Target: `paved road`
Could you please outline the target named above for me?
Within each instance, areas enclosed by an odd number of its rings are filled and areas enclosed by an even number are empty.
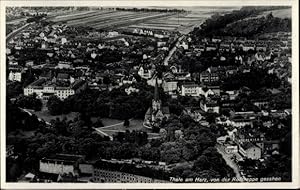
[[[105,136],[108,136],[112,142],[113,139],[114,138],[101,130],[99,129],[101,128],[92,128],[94,129],[99,133]]]
[[[176,43],[174,47],[170,50],[168,55],[164,60],[164,65],[166,65],[167,66],[170,59],[173,55],[176,50],[178,45],[179,45],[181,41],[184,37],[184,35],[180,37],[179,38]]]
[[[25,112],[29,114],[31,117],[32,115],[32,113],[27,109],[18,107],[20,108],[18,109],[20,109]],[[48,122],[43,120],[42,118],[37,117],[38,121],[42,122],[43,121],[49,126],[51,126],[51,123]]]
[[[218,151],[222,156],[226,162],[228,166],[229,166],[233,169],[235,174],[237,175],[235,176],[239,179],[242,179],[241,182],[243,182],[244,181],[242,177],[240,173],[239,168],[236,163],[232,160],[231,159],[230,155],[226,153],[221,149],[220,145],[216,145],[216,147]]]
[[[11,39],[13,38],[23,30],[27,28],[28,26],[29,28],[30,23],[28,23],[19,28],[13,31],[6,36],[6,42],[7,42]]]

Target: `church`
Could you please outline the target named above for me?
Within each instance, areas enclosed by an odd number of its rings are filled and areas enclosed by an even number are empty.
[[[153,128],[154,126],[159,127],[159,125],[163,119],[163,118],[167,118],[170,116],[169,107],[167,106],[162,107],[162,102],[159,97],[158,86],[157,80],[156,78],[155,86],[154,97],[152,101],[152,105],[147,111],[145,115],[144,124],[145,127],[148,128]]]

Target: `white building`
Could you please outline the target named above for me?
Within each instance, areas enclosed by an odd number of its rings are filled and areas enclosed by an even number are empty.
[[[119,33],[115,31],[110,31],[112,32],[108,32],[108,37],[114,37],[119,35]]]
[[[152,76],[153,75],[153,71],[151,69],[147,69],[142,66],[141,66],[138,71],[138,75],[142,78],[146,79],[150,79]]]
[[[184,96],[198,96],[200,95],[201,87],[198,86],[200,85],[194,84],[183,84],[181,87],[181,95]]]
[[[173,94],[177,92],[178,84],[177,86],[178,82],[176,81],[163,81],[162,85],[164,92],[168,93],[169,94]]]
[[[84,157],[80,155],[60,154],[55,155],[55,156],[47,158],[42,158],[39,163],[39,171],[41,172],[53,174],[62,174],[66,173],[67,174],[72,173],[73,175],[77,175],[78,173],[75,168],[79,160],[84,158]]]
[[[219,113],[220,111],[220,106],[215,102],[211,102],[213,101],[209,102],[201,103],[200,106],[203,111],[208,112]]]
[[[61,37],[61,43],[63,46],[63,44],[67,43],[67,39],[63,37],[62,39]]]
[[[55,95],[61,99],[62,100],[66,99],[68,97],[77,93],[86,88],[87,85],[85,81],[81,80],[78,80],[68,86],[58,86],[57,84],[47,80],[43,78],[41,78],[28,85],[28,86],[24,88],[24,95],[27,96],[31,95],[35,93],[36,94],[38,98],[42,99],[47,100],[50,96]]]
[[[241,155],[245,157],[250,159],[257,160],[261,158],[262,153],[261,148],[250,142],[248,142],[241,144],[239,147],[239,151]]]
[[[10,71],[8,78],[10,81],[17,81],[21,82],[22,78],[22,72],[16,72]]]
[[[73,164],[69,164],[61,162],[50,160],[40,160],[40,162],[39,171],[41,172],[55,174],[59,174],[68,173],[66,174],[72,173],[74,176],[74,166]]]
[[[130,86],[131,87],[125,88],[125,93],[126,91],[127,95],[129,95],[134,92],[139,92],[139,89],[138,89],[134,87]]]
[[[187,43],[184,41],[180,44],[180,48],[181,46],[184,50],[188,50],[188,48],[189,48]]]
[[[73,67],[71,63],[69,62],[62,62],[60,61],[56,67],[56,68],[61,69],[69,69]]]

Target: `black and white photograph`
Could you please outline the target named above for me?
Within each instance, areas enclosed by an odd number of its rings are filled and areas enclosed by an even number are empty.
[[[205,5],[187,6],[183,4],[174,5],[138,4],[87,4],[81,5],[77,2],[64,5],[44,4],[32,5],[30,1],[20,4],[1,6],[1,33],[2,37],[1,44],[1,154],[1,182],[8,184],[26,184],[49,188],[53,184],[71,183],[76,187],[88,188],[90,184],[100,189],[102,184],[145,184],[172,185],[192,185],[199,188],[206,184],[219,184],[221,189],[228,184],[298,184],[299,176],[299,119],[299,96],[298,65],[294,52],[294,38],[298,36],[293,29],[294,16],[292,4],[265,5],[231,4],[201,3]]]

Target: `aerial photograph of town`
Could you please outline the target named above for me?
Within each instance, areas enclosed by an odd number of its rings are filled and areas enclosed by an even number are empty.
[[[33,7],[27,6],[5,7],[6,111],[5,146],[5,181],[17,183],[222,183],[292,182],[292,29],[291,25],[292,10],[291,6],[241,6],[171,7],[147,6],[143,7],[73,6],[53,6]]]

